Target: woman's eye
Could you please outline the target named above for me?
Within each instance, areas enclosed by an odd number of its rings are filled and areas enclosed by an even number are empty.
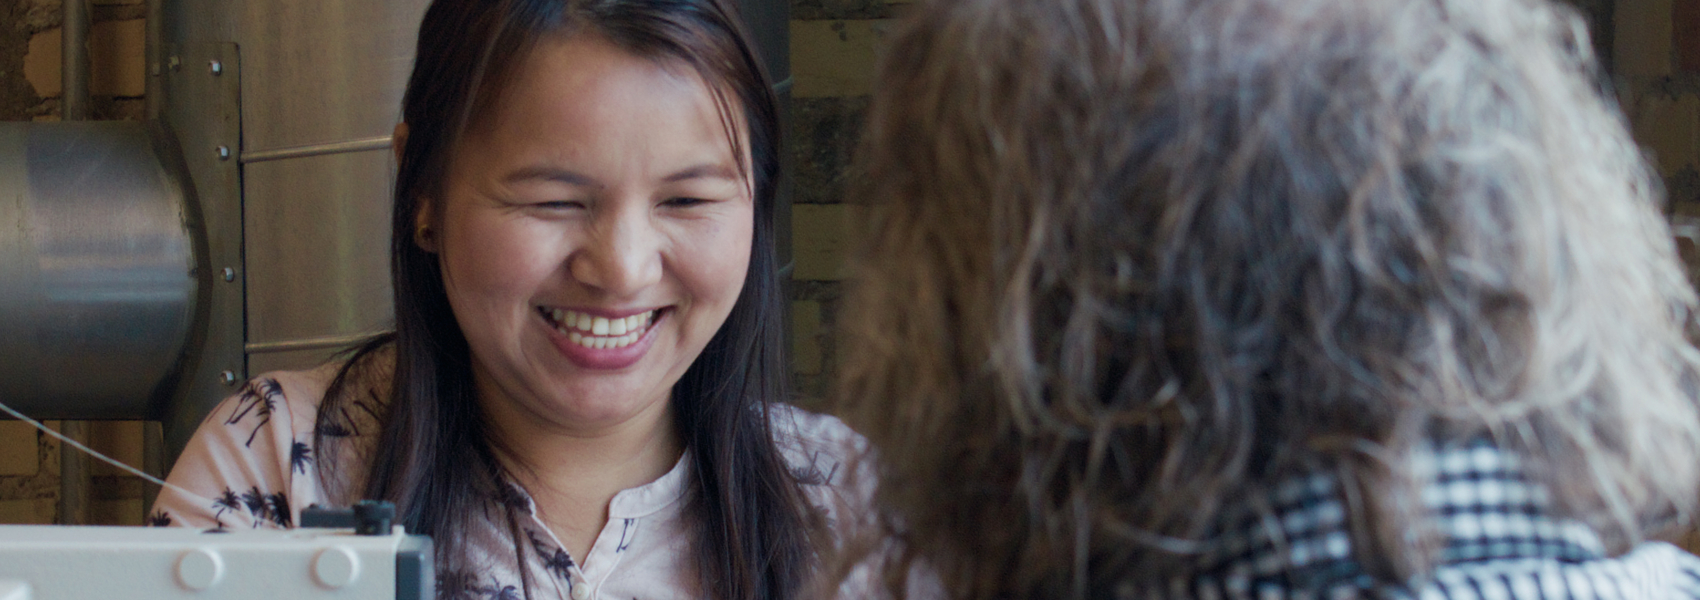
[[[583,203],[575,201],[545,201],[532,204],[533,206],[544,209],[559,210],[583,208]]]
[[[675,197],[664,201],[663,204],[667,206],[678,207],[688,207],[708,202],[707,200],[699,198],[683,197]]]

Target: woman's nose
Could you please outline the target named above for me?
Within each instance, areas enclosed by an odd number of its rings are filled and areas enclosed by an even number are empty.
[[[644,210],[616,210],[596,217],[586,243],[570,256],[568,264],[570,274],[579,282],[617,297],[632,295],[658,282],[661,276],[660,237]]]

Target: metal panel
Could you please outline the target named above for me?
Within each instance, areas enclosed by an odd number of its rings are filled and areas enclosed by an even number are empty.
[[[234,384],[245,378],[243,292],[241,175],[235,151],[241,142],[240,101],[241,67],[236,45],[227,43],[164,44],[162,52],[166,57],[162,86],[168,98],[161,119],[179,145],[178,155],[194,186],[189,209],[205,245],[196,266],[200,287],[194,345],[185,362],[177,390],[162,421],[169,460],[173,461],[202,419],[218,401],[235,390]]]
[[[265,2],[252,0],[236,3],[233,9],[243,11],[238,39],[244,58],[244,151],[252,152],[389,135],[397,122],[402,92],[410,70],[417,29],[427,3],[423,0],[294,0]],[[385,179],[386,171],[370,172],[373,179]]]
[[[170,41],[233,41],[241,47],[243,61],[240,159],[243,163],[246,306],[246,341],[260,357],[282,347],[332,340],[388,326],[390,319],[388,244],[391,168],[384,141],[399,120],[400,101],[411,65],[417,27],[429,0],[172,0],[165,8],[164,37]],[[259,366],[286,366],[294,362],[262,359]]]
[[[238,43],[244,58],[244,152],[338,142],[389,134],[398,119],[400,99],[411,64],[417,28],[428,0],[180,0],[166,3],[164,35],[169,42],[216,41]]]
[[[183,190],[165,169],[145,126],[138,123],[0,123],[0,257],[0,400],[40,418],[145,418],[157,399],[169,392],[169,380],[188,339],[197,284],[191,274],[194,263]]]
[[[230,350],[250,343],[261,350],[255,367],[298,366],[270,359],[266,349],[276,345],[334,338],[386,325],[390,309],[387,239],[391,170],[380,139],[389,135],[398,119],[400,100],[411,63],[417,27],[428,0],[170,0],[162,9],[162,38],[168,43],[229,42],[242,49],[239,136],[229,146],[235,157],[226,164],[248,163],[225,182],[239,187],[206,196],[210,238],[223,235],[224,259],[211,266],[215,274],[228,265],[235,271],[234,282],[218,289],[237,291],[235,310],[226,305],[209,323],[225,329],[210,352],[227,364]],[[171,447],[176,448],[215,399],[231,388],[202,384],[167,427]],[[167,112],[192,113],[178,93],[166,96]],[[215,378],[227,370],[244,379],[244,368],[209,367],[201,373]],[[209,222],[217,212],[226,222],[216,228]],[[185,146],[206,144],[184,135]],[[324,150],[354,153],[316,156]]]
[[[309,369],[329,361],[339,352],[351,344],[337,346],[304,350],[266,352],[252,354],[249,359],[250,370],[256,375],[272,371]]]
[[[244,166],[246,241],[248,273],[248,343],[252,345],[357,334],[390,327],[392,302],[388,267],[391,157],[387,150],[368,151],[255,163]]]

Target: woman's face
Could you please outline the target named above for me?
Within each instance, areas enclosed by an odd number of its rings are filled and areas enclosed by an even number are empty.
[[[645,411],[665,411],[672,387],[727,318],[743,286],[752,247],[754,212],[751,183],[740,167],[712,93],[695,71],[681,62],[635,57],[593,34],[543,40],[519,68],[491,112],[474,120],[452,158],[441,199],[427,198],[419,221],[433,231],[419,238],[422,246],[438,254],[448,298],[471,350],[476,387],[487,410],[517,414],[547,426],[586,431],[618,425]]]

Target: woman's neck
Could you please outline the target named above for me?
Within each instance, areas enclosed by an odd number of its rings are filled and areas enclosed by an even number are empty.
[[[658,479],[674,467],[682,452],[682,441],[674,427],[671,403],[663,399],[621,422],[590,428],[564,426],[530,414],[507,402],[482,402],[496,454],[504,467],[529,492],[536,505],[539,517],[551,528],[575,560],[582,562],[607,520],[609,503],[618,492],[643,485]]]

